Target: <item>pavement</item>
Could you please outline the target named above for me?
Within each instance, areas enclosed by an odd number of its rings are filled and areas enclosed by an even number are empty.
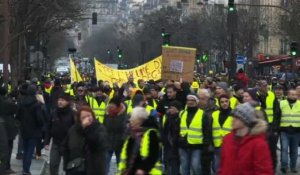
[[[42,159],[39,160],[33,159],[31,167],[31,171],[32,175],[50,175],[49,168],[49,151],[43,149],[42,152]],[[14,142],[14,146],[11,161],[11,165],[13,170],[17,172],[16,175],[22,175],[22,160],[18,160],[16,159],[17,149],[17,144],[18,140],[16,139]],[[110,167],[110,171],[108,175],[116,175],[117,173],[117,167],[115,155],[114,157],[113,155]],[[300,175],[300,158],[299,156],[298,161],[297,168],[299,172],[296,174],[287,173],[287,175]],[[280,172],[280,164],[277,168],[276,175],[285,175]],[[64,175],[64,173],[62,169],[62,163],[60,167],[60,171],[59,175]],[[278,157],[280,163],[280,152],[278,152]],[[298,154],[300,154],[300,148],[298,151]]]
[[[46,160],[48,159],[49,155],[49,151],[43,150],[42,153],[42,158],[38,160],[34,159],[32,160],[31,169],[31,174],[34,175],[42,175],[45,173],[46,165]],[[14,145],[11,160],[11,167],[15,172],[16,170],[16,175],[22,175],[22,160],[17,160],[16,157],[18,145],[18,136],[16,140],[15,138]]]

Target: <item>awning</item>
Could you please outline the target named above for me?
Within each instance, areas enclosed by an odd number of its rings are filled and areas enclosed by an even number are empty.
[[[282,55],[278,56],[270,57],[269,59],[263,60],[258,62],[258,64],[265,64],[277,62],[284,61],[292,59],[292,57],[288,55]]]

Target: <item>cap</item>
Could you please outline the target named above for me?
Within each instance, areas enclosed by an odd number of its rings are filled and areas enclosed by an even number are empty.
[[[197,94],[191,93],[188,95],[187,96],[187,100],[189,98],[193,98],[197,103],[198,105],[199,101],[199,98]]]
[[[67,101],[71,101],[71,97],[68,93],[62,92],[63,93],[59,94],[58,99],[60,98],[66,100]]]
[[[217,87],[219,87],[225,90],[226,92],[228,89],[228,84],[225,82],[219,82],[218,84],[217,82]]]

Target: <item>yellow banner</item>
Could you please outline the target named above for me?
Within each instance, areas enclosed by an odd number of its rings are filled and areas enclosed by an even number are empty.
[[[140,79],[142,79],[145,81],[153,80],[156,81],[161,79],[161,70],[162,56],[160,56],[149,62],[135,68],[123,70],[119,70],[111,68],[103,64],[95,59],[95,69],[96,77],[98,81],[101,80],[110,82],[111,84],[116,83],[120,85],[127,82],[130,75],[133,75],[135,82]]]
[[[81,76],[74,63],[72,59],[70,57],[70,70],[71,78],[71,82],[78,82],[82,81],[82,80]]]

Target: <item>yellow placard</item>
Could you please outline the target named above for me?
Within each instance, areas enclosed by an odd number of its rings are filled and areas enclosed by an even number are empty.
[[[95,71],[96,77],[98,81],[101,80],[110,82],[111,84],[116,83],[120,85],[127,82],[130,75],[133,75],[135,81],[142,79],[145,81],[153,80],[156,81],[161,79],[161,72],[162,56],[159,56],[151,61],[135,68],[123,70],[119,70],[111,68],[100,62],[95,58],[94,60],[95,62]]]
[[[78,82],[82,81],[82,78],[74,63],[72,59],[70,57],[70,70],[71,78],[71,82]]]

